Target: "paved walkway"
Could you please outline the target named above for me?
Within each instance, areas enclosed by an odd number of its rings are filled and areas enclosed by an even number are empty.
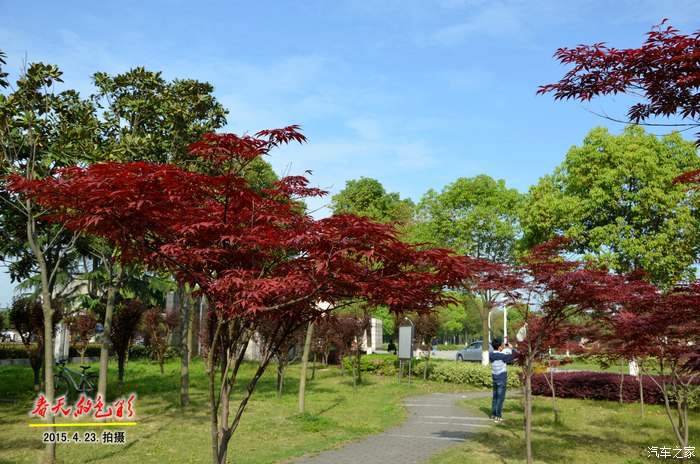
[[[430,394],[409,398],[404,403],[408,410],[408,420],[401,425],[378,434],[367,437],[359,441],[351,443],[340,449],[324,451],[313,457],[296,459],[292,464],[387,464],[391,463],[412,464],[424,463],[431,456],[451,446],[467,441],[471,434],[484,428],[492,426],[492,422],[482,414],[467,411],[455,403],[463,398],[491,397],[491,392],[477,392],[461,394]]]

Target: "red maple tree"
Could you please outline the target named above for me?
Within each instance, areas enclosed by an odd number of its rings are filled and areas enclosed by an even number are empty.
[[[628,359],[633,356],[637,359],[644,375],[648,376],[659,389],[664,400],[664,406],[674,434],[680,447],[685,448],[689,443],[688,400],[696,390],[700,388],[698,363],[700,356],[698,342],[700,338],[700,283],[683,284],[665,291],[643,281],[629,283],[635,290],[625,292],[625,298],[620,300],[615,309],[600,319],[600,334],[598,338],[602,343],[602,348],[608,355]]]
[[[209,301],[208,368],[214,462],[225,462],[229,443],[256,385],[278,348],[297,328],[318,317],[317,302],[326,301],[335,309],[347,298],[388,306],[392,311],[412,310],[425,311],[445,301],[442,289],[470,276],[476,263],[441,249],[421,250],[398,239],[394,228],[352,215],[340,215],[318,220],[304,214],[300,199],[326,193],[308,186],[307,179],[297,176],[285,177],[268,189],[251,189],[243,175],[249,163],[280,145],[306,140],[296,126],[261,132],[249,137],[230,134],[207,134],[190,148],[193,161],[189,166],[202,166],[198,171],[175,166],[140,162],[99,164],[65,169],[55,178],[38,181],[14,177],[10,188],[28,195],[53,212],[48,219],[60,221],[73,229],[107,238],[119,249],[122,262],[138,261],[157,269],[166,268]],[[229,405],[233,386],[247,346],[261,318],[275,325],[262,350],[265,354],[231,417]]]
[[[678,116],[689,120],[686,125],[697,127],[700,123],[700,38],[700,30],[687,36],[670,26],[664,27],[666,19],[647,33],[647,41],[640,48],[617,49],[602,43],[590,45],[579,45],[574,48],[561,47],[553,54],[562,64],[574,65],[558,83],[539,86],[538,94],[553,92],[555,99],[576,99],[587,102],[596,96],[623,93],[630,93],[641,96],[644,100],[630,107],[628,117],[631,122],[640,123],[656,116]]]
[[[532,391],[531,382],[538,359],[551,348],[560,347],[570,340],[576,329],[571,323],[572,319],[584,313],[603,314],[617,304],[624,288],[625,279],[589,263],[567,260],[562,256],[569,242],[562,237],[535,247],[522,258],[523,263],[517,270],[517,280],[515,273],[505,274],[508,279],[501,286],[517,309],[522,313],[527,332],[519,334],[517,349],[518,362],[523,366],[525,419],[526,459],[528,463],[533,462],[532,451]]]
[[[667,125],[690,128],[700,128],[700,30],[688,35],[668,25],[666,18],[659,25],[652,27],[644,44],[640,48],[620,49],[612,48],[603,43],[558,49],[554,56],[563,64],[573,66],[559,82],[542,86],[538,89],[537,94],[553,93],[556,100],[571,99],[588,101],[597,96],[623,93],[637,96],[641,100],[628,109],[628,120],[636,124],[644,124],[657,117],[679,117],[683,123]],[[698,347],[697,285],[684,285],[665,293],[634,278],[618,289],[622,291],[618,307],[623,310],[608,313],[606,329],[612,331],[612,337],[605,338],[605,348],[610,356],[629,357],[630,353],[641,358],[649,357],[659,361],[661,369],[666,368],[659,385],[665,394],[672,389],[677,401],[675,419],[666,400],[667,411],[680,445],[687,444],[687,408],[684,412],[684,400],[698,370]],[[700,171],[691,171],[676,177],[675,181],[700,185]],[[695,141],[700,146],[700,132]],[[683,372],[691,377],[682,377]]]
[[[361,382],[361,353],[363,337],[371,323],[369,314],[360,312],[353,312],[349,313],[336,314],[324,321],[333,327],[333,332],[331,341],[337,351],[339,358],[340,365],[344,376],[346,367],[345,359],[348,359],[350,364],[353,378],[353,387],[357,386],[357,381]]]
[[[666,26],[666,18],[661,23],[651,29],[644,44],[640,48],[617,49],[602,43],[590,45],[579,45],[573,48],[559,48],[554,55],[562,64],[573,66],[559,82],[538,87],[537,94],[552,93],[557,100],[566,99],[588,101],[597,96],[623,93],[638,96],[641,100],[628,109],[628,121],[640,125],[656,117],[680,117],[684,122],[667,125],[689,128],[700,127],[700,30],[688,35],[682,33],[670,26]],[[678,181],[700,183],[700,171],[692,171],[681,176]],[[696,143],[700,144],[700,131],[697,135]]]
[[[156,307],[152,307],[144,312],[142,319],[142,328],[147,336],[147,344],[151,356],[155,358],[159,364],[161,375],[164,375],[164,364],[166,352],[169,346],[170,338],[179,324],[179,312],[171,310],[167,311],[162,308]]]
[[[68,320],[68,327],[70,331],[70,337],[71,345],[80,353],[81,359],[81,364],[85,364],[85,356],[90,340],[96,333],[97,323],[97,319],[94,313],[90,312],[83,312],[72,316]]]

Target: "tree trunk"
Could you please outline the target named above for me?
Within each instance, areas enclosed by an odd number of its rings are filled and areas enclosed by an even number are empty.
[[[109,263],[109,273],[110,279],[108,288],[104,327],[101,343],[99,372],[98,387],[97,394],[101,396],[105,402],[107,399],[108,367],[109,359],[109,350],[111,339],[112,322],[116,301],[124,274],[124,270],[121,265],[117,265],[117,275],[113,277],[114,263]]]
[[[427,380],[427,376],[428,366],[430,359],[431,354],[431,350],[430,350],[426,353],[428,353],[425,359],[423,376],[424,380]]]
[[[551,355],[550,357],[550,364],[549,368],[550,380],[550,387],[552,395],[552,404],[554,416],[554,423],[559,425],[560,421],[559,412],[556,405],[556,397],[554,381],[554,372],[551,366]]]
[[[181,303],[180,311],[180,339],[181,345],[180,349],[181,365],[181,371],[180,380],[181,384],[180,391],[180,400],[181,406],[185,406],[189,405],[189,364],[191,357],[191,342],[190,337],[192,330],[191,316],[193,316],[191,295],[184,284],[180,284],[178,291]]]
[[[234,347],[228,347],[228,352],[222,356],[228,358],[224,365],[229,368],[223,374],[218,399],[215,392],[215,374],[213,366],[215,346],[218,340],[223,324],[219,321],[210,348],[208,357],[210,405],[210,409],[212,421],[212,447],[214,464],[226,464],[228,445],[239,424],[243,413],[251,397],[257,383],[267,368],[274,352],[278,345],[265,354],[256,372],[246,388],[233,419],[229,426],[231,387],[236,379],[238,369],[243,361],[250,336],[246,336]],[[238,352],[230,351],[238,348]]]
[[[640,410],[642,424],[645,420],[644,401],[644,393],[642,377],[641,372],[638,376],[638,381],[640,396]]]
[[[483,303],[481,303],[480,308],[480,312],[482,316],[482,365],[486,366],[489,365],[489,352],[488,348],[490,343],[489,336],[489,318],[487,310],[484,317],[484,311],[485,311]]]
[[[365,335],[367,340],[367,347],[369,351],[367,352],[374,352],[373,348],[372,331],[371,316],[370,314],[369,323],[365,331]]]
[[[195,303],[190,294],[190,311],[188,329],[187,337],[188,357],[188,363],[190,363],[192,359],[194,352],[195,336],[196,318]]]
[[[279,359],[277,369],[277,394],[278,398],[282,397],[284,377],[286,366],[282,359]]]
[[[43,361],[43,357],[38,359],[30,359],[30,363],[33,371],[34,379],[34,391],[38,393],[41,389],[41,366]],[[43,345],[37,348],[43,350]]]
[[[128,346],[127,349],[127,353],[118,353],[118,383],[117,388],[120,395],[122,394],[123,384],[124,370],[125,372],[126,355],[128,352]]]
[[[216,378],[215,380],[216,371],[214,366],[215,360],[215,348],[218,340],[219,334],[223,326],[222,322],[218,321],[214,334],[211,337],[209,349],[206,364],[206,368],[208,376],[209,401],[210,405],[213,463],[217,464],[219,448],[218,421],[217,401],[215,392]]]
[[[299,395],[298,403],[299,409],[299,413],[305,413],[305,394],[308,364],[311,342],[313,334],[314,326],[313,322],[309,322],[307,329],[304,346],[302,357],[302,362],[300,378]]]
[[[488,295],[485,293],[479,296],[470,293],[468,296],[472,303],[478,310],[482,324],[482,365],[487,366],[489,363],[489,353],[488,348],[490,343],[489,322],[490,304],[487,304]]]
[[[43,343],[44,355],[44,370],[45,396],[48,402],[52,404],[54,400],[53,367],[54,362],[53,353],[53,318],[54,310],[52,306],[51,293],[52,288],[50,274],[44,255],[39,245],[37,238],[35,227],[35,219],[32,213],[32,203],[28,200],[25,207],[28,213],[27,228],[27,236],[30,248],[31,248],[39,265],[41,284],[42,305],[44,325],[44,339]],[[56,456],[56,450],[55,443],[46,443],[45,452],[43,459],[45,463],[54,463]],[[51,414],[48,422],[55,425],[55,418]],[[55,427],[49,427],[47,432],[55,432]]]
[[[532,392],[531,388],[532,368],[532,359],[527,358],[525,366],[524,399],[525,419],[525,430],[526,452],[526,460],[527,464],[533,464],[532,451]]]
[[[621,375],[620,379],[619,396],[619,401],[622,405],[623,401],[624,403],[623,398],[624,376],[625,362],[623,359],[621,362]]]
[[[53,310],[51,306],[50,294],[46,291],[42,291],[42,304],[44,311],[44,371],[45,395],[48,403],[53,404],[55,396],[53,380],[53,326],[52,322],[53,318]],[[56,448],[54,443],[47,443],[44,458],[44,462],[49,463],[55,462],[56,456]],[[50,414],[49,422],[55,425],[55,418],[53,414]],[[51,432],[55,431],[54,427],[51,427],[46,431]]]
[[[352,369],[353,385],[353,389],[356,388],[357,379],[356,376],[356,364],[354,360],[352,363]]]

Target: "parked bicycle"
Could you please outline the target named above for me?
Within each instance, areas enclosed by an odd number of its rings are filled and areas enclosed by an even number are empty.
[[[99,374],[93,373],[86,372],[92,366],[78,366],[82,369],[82,373],[76,371],[66,366],[66,360],[61,360],[55,363],[60,369],[54,376],[54,389],[56,397],[64,396],[68,397],[71,386],[75,392],[92,394],[97,390]]]

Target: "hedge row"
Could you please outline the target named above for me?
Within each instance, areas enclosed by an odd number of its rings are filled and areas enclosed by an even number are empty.
[[[0,343],[0,359],[20,359],[27,358],[27,353],[23,344],[19,343]],[[136,345],[131,345],[129,355],[130,359],[137,359],[146,358],[149,353],[147,347]],[[101,346],[98,342],[89,344],[85,354],[86,357],[99,357],[100,355]],[[80,357],[80,353],[71,346],[69,349],[69,357]],[[113,351],[110,348],[110,356],[114,355]]]
[[[360,361],[360,368],[363,373],[368,373],[380,375],[393,375],[397,373],[399,364],[398,357],[394,355],[370,354],[372,355],[362,355]],[[347,371],[351,371],[356,360],[355,356],[345,356],[343,359],[343,366]]]
[[[24,345],[15,343],[0,343],[0,359],[15,359],[26,358],[27,356],[26,350],[24,349]]]
[[[590,399],[616,401],[620,401],[620,394],[621,374],[592,372],[558,372],[553,375],[555,392],[558,397],[567,398]],[[625,374],[622,383],[622,401],[629,403],[639,402],[640,398],[639,379]],[[661,391],[654,381],[647,376],[642,376],[644,402],[648,404],[664,404],[663,396]],[[532,377],[532,392],[536,395],[551,396],[551,389],[545,376],[549,377],[549,374],[538,374]],[[689,409],[700,410],[700,379],[690,393],[688,400]]]
[[[485,366],[480,363],[454,362],[447,362],[443,363],[431,363],[428,375],[429,380],[451,383],[466,384],[480,388],[492,388],[492,381],[491,366]],[[521,388],[521,368],[514,366],[508,366],[508,388]]]
[[[479,388],[492,388],[491,366],[484,366],[479,363],[470,363],[431,359],[429,362],[427,375],[429,380],[447,383],[466,384]],[[374,354],[361,356],[361,371],[378,375],[394,375],[398,374],[399,361],[397,356],[389,355]],[[509,388],[520,388],[521,384],[520,377],[520,368],[513,366],[509,366],[508,384]],[[416,359],[411,362],[412,376],[423,377],[425,359]],[[343,361],[345,369],[351,370],[355,358],[345,357]]]

